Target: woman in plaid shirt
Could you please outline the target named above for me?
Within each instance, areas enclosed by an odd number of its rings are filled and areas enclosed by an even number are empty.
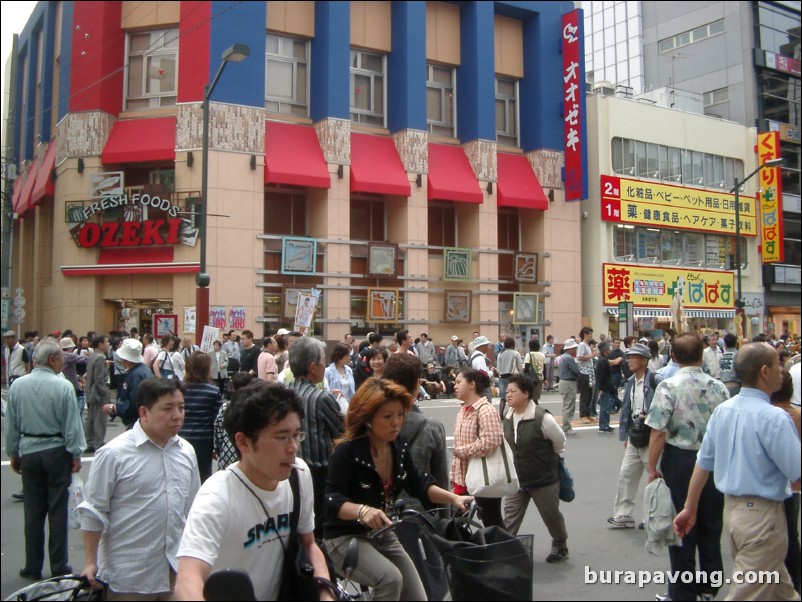
[[[461,495],[469,494],[464,483],[470,458],[487,456],[503,442],[503,434],[499,414],[483,394],[490,386],[489,377],[483,372],[470,368],[463,368],[456,377],[455,394],[462,403],[455,425],[453,459],[450,476],[454,493]],[[496,525],[503,528],[504,524],[501,511],[501,498],[490,498],[476,497],[475,499],[481,510],[482,519],[485,526]]]

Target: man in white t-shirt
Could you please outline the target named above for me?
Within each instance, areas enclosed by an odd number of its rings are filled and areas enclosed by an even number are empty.
[[[178,552],[179,563],[175,592],[177,600],[202,600],[204,583],[214,569],[239,568],[250,574],[257,600],[276,600],[280,591],[285,552],[289,547],[291,538],[297,537],[306,549],[317,576],[329,578],[325,559],[314,539],[313,488],[311,474],[306,462],[296,457],[305,434],[301,430],[302,405],[298,395],[285,387],[258,381],[239,390],[226,411],[223,426],[236,448],[240,460],[223,471],[218,471],[203,484],[191,508]],[[301,500],[296,533],[291,533],[290,523],[293,506],[293,492],[289,478],[294,469],[297,473]],[[329,590],[321,590],[321,599],[331,599]]]

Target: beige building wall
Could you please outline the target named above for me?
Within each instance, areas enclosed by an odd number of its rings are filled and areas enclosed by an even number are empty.
[[[601,220],[601,203],[600,174],[613,175],[611,144],[613,136],[736,158],[743,161],[745,175],[757,167],[754,149],[756,142],[756,130],[733,122],[616,97],[592,94],[587,96],[588,122],[589,200],[581,203],[581,230],[585,262],[582,271],[582,301],[583,315],[596,332],[608,332],[609,320],[602,303],[602,263],[616,263],[613,248],[614,223]],[[762,293],[762,274],[757,249],[758,241],[756,236],[744,237],[747,242],[748,267],[742,271],[743,293]],[[757,178],[752,178],[741,196],[755,198]]]

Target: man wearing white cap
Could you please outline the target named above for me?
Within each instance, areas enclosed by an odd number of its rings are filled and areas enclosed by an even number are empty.
[[[580,374],[579,367],[575,359],[578,347],[577,343],[573,338],[569,338],[563,344],[563,352],[559,364],[559,391],[562,397],[563,402],[562,417],[563,422],[562,428],[566,436],[573,436],[577,432],[571,427],[571,422],[574,416],[576,407],[576,397],[578,389],[578,381]]]
[[[119,389],[116,403],[109,403],[104,408],[104,412],[108,415],[114,416],[119,415],[127,429],[131,429],[139,417],[136,402],[136,394],[139,384],[144,380],[154,375],[145,363],[142,354],[142,343],[135,339],[129,338],[124,340],[117,352],[126,369],[125,379]]]
[[[451,342],[446,349],[445,356],[445,362],[447,367],[452,367],[457,371],[459,368],[459,363],[460,355],[458,345],[459,337],[454,334],[451,338]]]
[[[487,353],[490,347],[490,343],[487,337],[479,335],[472,342],[473,351],[470,360],[470,367],[486,374],[491,380],[492,385],[493,373],[487,363]],[[489,388],[485,395],[489,401],[492,401],[492,392]]]

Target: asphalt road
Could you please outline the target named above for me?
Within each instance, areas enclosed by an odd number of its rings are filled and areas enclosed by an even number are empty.
[[[653,600],[655,594],[666,592],[666,585],[652,583],[641,588],[635,583],[603,584],[586,582],[586,576],[599,571],[666,571],[669,567],[667,554],[653,557],[644,550],[645,533],[636,529],[614,528],[605,521],[611,513],[617,485],[617,476],[623,454],[623,446],[615,435],[599,434],[597,427],[578,427],[580,434],[568,440],[566,462],[575,479],[576,501],[560,505],[567,524],[570,555],[562,564],[546,564],[545,559],[550,549],[550,539],[532,503],[520,533],[534,533],[534,600]],[[11,494],[20,489],[20,478],[9,469],[8,462],[3,462],[0,478],[0,511],[2,515],[0,550],[2,565],[0,572],[0,597],[4,599],[18,589],[29,583],[17,576],[24,563],[23,504],[12,499]],[[423,402],[423,411],[444,423],[448,437],[452,434],[458,407],[458,401],[450,399]],[[80,531],[70,530],[70,562],[78,573],[82,568],[83,554]],[[542,403],[557,416],[561,412],[558,394],[552,393],[544,395]],[[731,569],[728,542],[722,540],[722,549],[726,576]],[[118,421],[110,425],[107,440],[123,431]],[[92,460],[87,456],[81,473],[85,480]],[[642,484],[635,516],[642,516]]]

